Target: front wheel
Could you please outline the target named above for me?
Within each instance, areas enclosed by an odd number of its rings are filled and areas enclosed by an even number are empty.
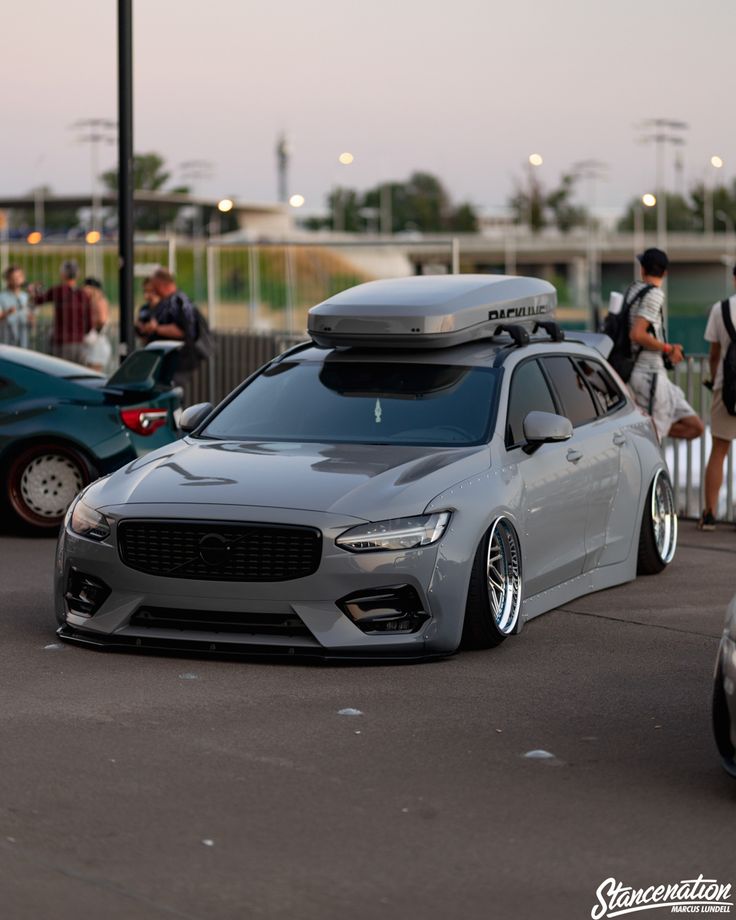
[[[39,443],[22,450],[10,463],[7,481],[7,496],[12,509],[23,524],[38,530],[50,531],[58,528],[71,501],[92,478],[89,467],[82,456],[70,447],[49,443]]]
[[[676,550],[678,525],[673,490],[668,476],[665,471],[659,470],[650,487],[642,518],[638,551],[637,574],[658,574],[672,561]]]
[[[521,557],[519,542],[512,524],[505,517],[499,517],[494,522],[481,541],[474,559],[469,586],[463,630],[462,645],[467,648],[490,648],[498,645],[515,630],[520,613],[522,594]]]

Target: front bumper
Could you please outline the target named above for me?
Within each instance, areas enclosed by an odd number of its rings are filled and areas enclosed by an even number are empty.
[[[131,506],[104,509],[112,524],[112,536],[102,544],[78,536],[64,527],[57,550],[55,595],[59,636],[64,640],[89,647],[143,651],[246,656],[275,656],[288,658],[402,660],[448,655],[459,647],[471,560],[464,566],[449,560],[441,548],[450,534],[433,546],[409,551],[353,554],[335,546],[336,536],[360,521],[342,516],[285,509],[211,506],[187,506],[188,519],[231,522],[258,521],[279,524],[317,526],[323,533],[322,558],[317,572],[307,577],[278,582],[236,582],[206,581],[154,576],[130,568],[121,561],[116,544],[116,524],[123,515],[132,516]],[[372,591],[403,584],[415,590],[429,619],[415,632],[379,634],[363,632],[337,604],[340,599],[357,592]],[[222,619],[242,614],[258,614],[273,617],[296,617],[307,628],[294,635],[203,628],[201,621],[208,611]],[[72,610],[65,596],[71,570],[92,574],[110,589],[109,595],[91,617]],[[149,609],[195,613],[200,621],[197,631],[184,628],[161,628],[159,621],[147,626],[139,614]],[[135,518],[172,518],[171,509],[159,506],[135,506]]]

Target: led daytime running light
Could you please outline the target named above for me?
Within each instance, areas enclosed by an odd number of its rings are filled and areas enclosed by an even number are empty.
[[[385,551],[396,551],[412,549],[430,545],[438,541],[444,533],[450,518],[450,512],[440,512],[433,514],[376,522],[352,528],[339,536],[336,541],[337,545],[352,552]]]

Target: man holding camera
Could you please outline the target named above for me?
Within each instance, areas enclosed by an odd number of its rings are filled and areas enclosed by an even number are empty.
[[[632,308],[630,315],[630,338],[637,358],[628,384],[637,405],[651,416],[660,440],[669,437],[691,440],[701,436],[704,430],[703,423],[686,400],[684,392],[669,380],[666,370],[684,360],[683,345],[667,343],[664,329],[664,315],[665,294],[662,287],[669,263],[666,253],[656,248],[650,248],[637,257],[641,267],[641,281],[634,283],[627,293],[627,301],[644,287],[649,288]]]

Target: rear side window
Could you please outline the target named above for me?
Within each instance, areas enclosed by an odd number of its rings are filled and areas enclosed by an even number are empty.
[[[625,398],[612,378],[601,363],[586,358],[577,360],[578,365],[593,393],[595,399],[599,406],[601,414],[607,414],[623,405]]]
[[[510,390],[506,431],[506,446],[510,447],[524,443],[523,420],[530,411],[542,411],[552,413],[557,411],[546,380],[536,360],[529,360],[517,367],[513,374]]]
[[[544,357],[543,362],[562,404],[562,412],[572,423],[576,427],[597,418],[598,414],[594,401],[581,373],[568,356]]]

